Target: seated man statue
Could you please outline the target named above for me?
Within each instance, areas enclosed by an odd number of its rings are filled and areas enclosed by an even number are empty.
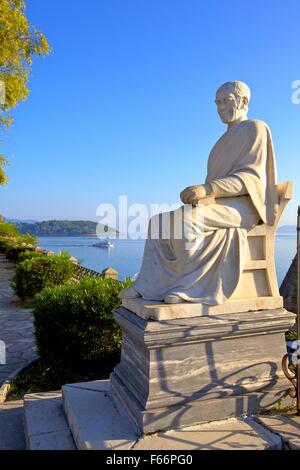
[[[196,215],[191,218],[196,240],[192,247],[187,248],[185,238],[176,238],[171,228],[169,239],[162,237],[151,238],[151,226],[157,222],[157,215],[150,220],[148,238],[146,242],[142,266],[137,278],[132,286],[119,292],[121,299],[129,299],[141,297],[146,300],[162,301],[169,303],[191,302],[212,305],[222,304],[232,296],[238,284],[245,265],[247,245],[247,231],[261,222],[272,225],[276,215],[276,174],[274,154],[271,134],[269,128],[263,121],[247,119],[250,89],[244,82],[234,81],[224,84],[217,90],[216,103],[220,119],[229,126],[227,130],[216,143],[209,155],[206,182],[202,185],[188,187],[180,195],[184,205],[191,205],[197,208]],[[178,211],[184,213],[183,206],[169,214],[173,221]],[[213,203],[207,204],[209,198]],[[199,241],[197,245],[197,233]]]

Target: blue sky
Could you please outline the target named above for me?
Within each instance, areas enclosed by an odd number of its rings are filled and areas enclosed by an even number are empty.
[[[296,183],[294,200],[288,207],[282,223],[295,223],[297,203],[300,199],[300,159],[300,106],[292,103],[292,82],[300,78],[299,29],[300,1],[256,0],[249,2],[212,0],[208,2],[194,0],[27,0],[27,12],[31,22],[45,33],[53,50],[48,58],[35,60],[30,85],[31,91],[29,99],[14,111],[15,123],[6,134],[1,136],[4,151],[10,161],[8,186],[0,189],[1,211],[6,217],[45,220],[56,218],[96,220],[96,208],[101,203],[117,204],[119,195],[127,195],[129,203],[179,203],[179,192],[190,184],[201,184],[205,178],[207,157],[213,144],[225,130],[217,115],[214,103],[215,90],[223,82],[234,79],[246,81],[252,89],[253,96],[248,117],[262,119],[270,125],[273,135],[280,181],[292,180]]]

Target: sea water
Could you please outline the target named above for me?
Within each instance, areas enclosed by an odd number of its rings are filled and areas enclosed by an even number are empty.
[[[99,241],[96,237],[40,237],[38,243],[41,247],[54,252],[66,251],[79,260],[82,265],[101,273],[106,267],[112,267],[118,271],[120,281],[126,277],[132,277],[136,275],[140,269],[142,261],[145,242],[145,239],[135,240],[129,239],[125,240],[121,239],[112,239],[113,248],[102,248],[92,246]],[[275,254],[278,281],[280,285],[296,253],[296,237],[295,233],[284,233],[276,235]]]

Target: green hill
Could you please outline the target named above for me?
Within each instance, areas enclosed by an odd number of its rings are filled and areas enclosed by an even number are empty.
[[[20,223],[17,225],[20,232],[24,234],[27,233],[37,236],[92,236],[96,235],[96,228],[98,224],[96,222],[88,221],[77,221],[55,220],[47,221],[32,223]],[[107,233],[108,234],[119,233],[114,229],[99,223],[100,232],[104,234]]]

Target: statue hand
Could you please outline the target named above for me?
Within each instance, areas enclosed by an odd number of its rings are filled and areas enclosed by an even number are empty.
[[[203,198],[208,195],[208,187],[205,185],[199,185],[197,186],[192,186],[188,187],[183,191],[180,194],[181,201],[185,204],[190,204],[195,205]]]

